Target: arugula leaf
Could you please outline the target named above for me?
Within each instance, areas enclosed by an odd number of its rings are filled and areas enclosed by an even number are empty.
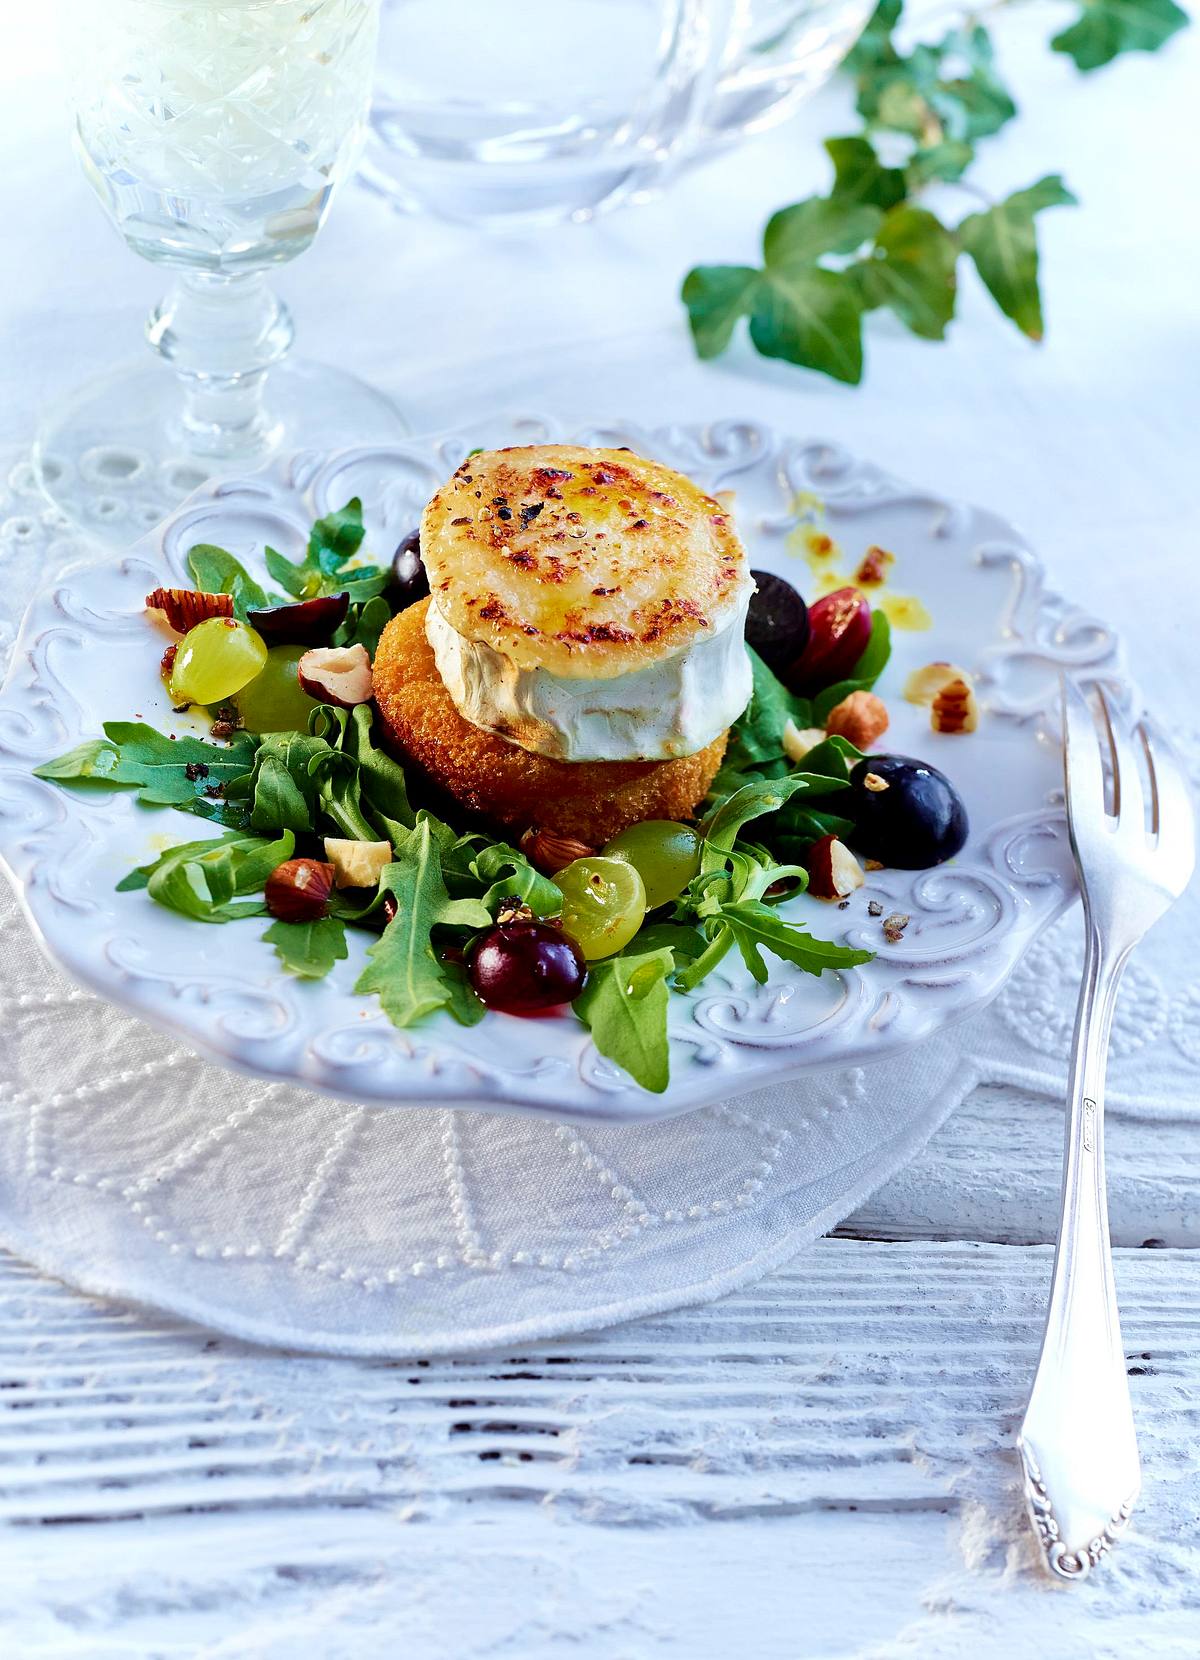
[[[634,955],[617,956],[592,964],[584,988],[572,1007],[589,1028],[598,1051],[625,1069],[642,1087],[660,1094],[669,1082],[669,1049],[667,1027],[668,990],[667,977],[673,970],[672,950],[666,946]]]
[[[926,339],[942,339],[955,310],[958,247],[953,237],[930,211],[910,205],[899,205],[886,215],[869,256],[856,266],[864,308],[889,307],[914,333]]]
[[[386,599],[376,596],[360,604],[352,605],[345,621],[335,636],[334,643],[340,646],[362,644],[373,661],[377,649],[379,638],[392,616],[392,610]]]
[[[309,761],[309,774],[316,782],[320,811],[333,822],[343,837],[370,842],[379,839],[375,826],[366,818],[362,796],[360,766],[350,754],[326,746]]]
[[[398,1027],[408,1026],[425,1015],[451,1003],[453,995],[445,966],[435,954],[431,932],[437,926],[488,927],[492,918],[478,899],[450,899],[443,879],[440,848],[427,822],[414,827],[396,861],[384,869],[379,891],[394,896],[397,912],[368,953],[368,962],[356,982],[355,991],[377,993],[385,1013]]]
[[[263,935],[263,939],[274,946],[276,954],[287,971],[307,980],[325,978],[337,961],[346,959],[348,952],[343,919],[335,916],[326,916],[315,921],[299,923],[276,921]]]
[[[675,968],[693,962],[703,954],[707,943],[703,934],[697,927],[678,922],[658,921],[644,926],[620,954],[636,956],[664,949],[671,951]]]
[[[882,610],[873,610],[871,621],[871,631],[868,643],[848,678],[822,691],[813,701],[813,724],[823,726],[832,710],[846,697],[857,690],[870,690],[875,684],[889,660],[891,651],[890,621]],[[807,755],[803,764],[809,770]]]
[[[279,732],[262,735],[251,771],[233,780],[226,789],[230,799],[243,799],[251,802],[249,820],[251,827],[261,831],[289,829],[301,834],[313,828],[319,788],[310,771],[313,761],[330,747],[320,738],[297,732]]]
[[[477,1025],[483,1018],[488,1010],[473,989],[463,963],[451,959],[442,961],[441,965],[447,996],[446,1006],[449,1012],[458,1023],[465,1026]]]
[[[1034,223],[1036,214],[1051,206],[1074,205],[1076,200],[1058,175],[1049,175],[985,211],[971,215],[958,226],[957,235],[999,307],[1031,340],[1041,341],[1044,331],[1038,280],[1038,254]]]
[[[248,611],[266,606],[269,602],[266,592],[246,571],[237,559],[225,550],[212,544],[196,544],[188,552],[188,569],[198,590],[211,593],[226,593],[233,596],[235,615],[245,622]]]
[[[190,736],[171,739],[144,722],[105,722],[105,739],[91,740],[34,770],[36,776],[65,785],[100,786],[137,789],[137,799],[148,806],[169,805],[236,828],[246,825],[247,814],[243,806],[205,792],[223,788],[248,770],[259,741],[250,734],[237,733],[228,746],[218,746]]]
[[[494,843],[482,848],[469,863],[471,871],[487,889],[481,896],[482,903],[491,914],[505,900],[514,900],[528,905],[536,916],[555,916],[562,910],[563,895],[555,883],[534,868],[520,851],[504,843]]]
[[[364,534],[360,499],[355,497],[339,510],[316,521],[312,528],[304,558],[294,563],[274,549],[268,547],[263,555],[269,573],[295,600],[346,592],[350,593],[351,604],[364,604],[381,594],[388,581],[388,572],[375,565],[347,565],[359,550]]]
[[[376,746],[373,739],[373,711],[370,704],[362,704],[355,707],[343,730],[343,741],[347,751],[358,764],[362,792],[368,805],[392,824],[398,824],[410,828],[415,824],[416,818],[409,802],[404,769],[390,754]]]
[[[768,978],[768,968],[761,955],[764,948],[809,973],[818,976],[826,969],[856,966],[871,960],[874,953],[849,948],[827,941],[815,939],[800,927],[787,921],[774,910],[760,902],[742,902],[722,907],[721,919],[730,929],[748,969],[760,984]]]
[[[1188,14],[1171,0],[1082,0],[1081,14],[1073,24],[1053,37],[1050,43],[1052,49],[1071,56],[1079,70],[1086,72],[1104,65],[1123,52],[1134,50],[1154,52],[1189,21]]]
[[[827,793],[828,781],[833,780],[839,787],[849,781],[851,771],[865,756],[850,740],[836,734],[827,736],[823,741],[805,754],[801,763],[803,772],[799,775],[805,778],[810,794]]]
[[[224,836],[185,844],[167,850],[158,859],[131,872],[116,886],[119,893],[145,888],[151,899],[196,921],[219,923],[267,914],[264,903],[233,903],[235,898],[260,891],[275,868],[293,855],[295,839],[289,831],[276,840],[233,832]]]
[[[95,784],[114,788],[121,787],[126,781],[117,779],[113,775],[120,762],[120,753],[116,745],[106,739],[92,739],[84,742],[60,756],[34,769],[34,776],[49,781],[78,784]]]
[[[746,650],[751,662],[753,681],[752,695],[746,709],[732,726],[725,761],[726,766],[740,768],[784,757],[783,733],[789,718],[800,729],[813,725],[811,702],[792,694],[752,648],[747,645]]]
[[[827,139],[824,146],[835,166],[835,181],[830,195],[834,201],[865,202],[886,211],[903,202],[908,193],[908,181],[904,169],[884,166],[880,161],[870,141],[861,135]]]
[[[744,825],[756,818],[778,811],[797,791],[808,789],[808,779],[801,773],[769,780],[756,780],[746,783],[712,809],[699,827],[707,849],[723,853],[731,852]]]

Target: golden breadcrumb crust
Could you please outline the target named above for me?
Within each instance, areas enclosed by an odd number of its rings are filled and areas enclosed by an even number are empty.
[[[501,652],[521,669],[542,668],[562,677],[608,678],[651,665],[718,631],[744,601],[752,578],[728,507],[674,470],[624,450],[550,444],[480,452],[468,458],[430,500],[421,519],[421,551],[437,609],[457,633]]]
[[[462,719],[442,681],[424,631],[428,599],[396,615],[382,633],[374,661],[374,696],[386,739],[402,761],[416,763],[427,779],[470,811],[518,835],[533,826],[567,834],[598,847],[626,826],[647,818],[686,819],[692,816],[720,766],[728,738],[725,732],[698,754],[668,761],[631,763],[563,762],[534,754]]]

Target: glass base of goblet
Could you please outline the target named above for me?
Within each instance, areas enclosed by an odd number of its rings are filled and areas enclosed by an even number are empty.
[[[389,397],[347,372],[318,363],[288,360],[270,368],[264,400],[270,420],[255,444],[231,455],[197,454],[183,427],[184,398],[179,378],[166,364],[138,361],[91,380],[46,415],[34,445],[34,466],[44,492],[75,526],[108,544],[128,545],[160,521],[190,493],[210,479],[251,473],[277,455],[309,450],[327,452],[357,444],[396,441],[410,429]]]

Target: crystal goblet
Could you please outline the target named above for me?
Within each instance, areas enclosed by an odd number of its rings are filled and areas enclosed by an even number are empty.
[[[45,419],[34,456],[44,489],[73,520],[116,540],[151,524],[203,478],[258,463],[284,443],[290,450],[397,437],[405,427],[390,399],[342,369],[284,360],[294,334],[289,314],[263,273],[303,252],[316,237],[335,191],[355,165],[366,122],[377,38],[378,0],[65,0],[64,56],[75,115],[75,142],[86,175],[115,226],[135,253],[175,271],[174,283],[147,320],[147,336],[160,358],[122,368],[84,386]]]

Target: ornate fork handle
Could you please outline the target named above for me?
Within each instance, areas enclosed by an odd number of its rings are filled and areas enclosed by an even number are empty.
[[[1064,1578],[1080,1578],[1108,1551],[1127,1524],[1140,1487],[1140,1471],[1117,1307],[1109,1235],[1103,1151],[1104,1087],[1110,1031],[1120,979],[1133,944],[1115,950],[1088,915],[1085,964],[1075,1028],[1068,1101],[1062,1210],[1045,1334],[1034,1383],[1018,1443],[1024,1463],[1027,1504],[1051,1570]]]

